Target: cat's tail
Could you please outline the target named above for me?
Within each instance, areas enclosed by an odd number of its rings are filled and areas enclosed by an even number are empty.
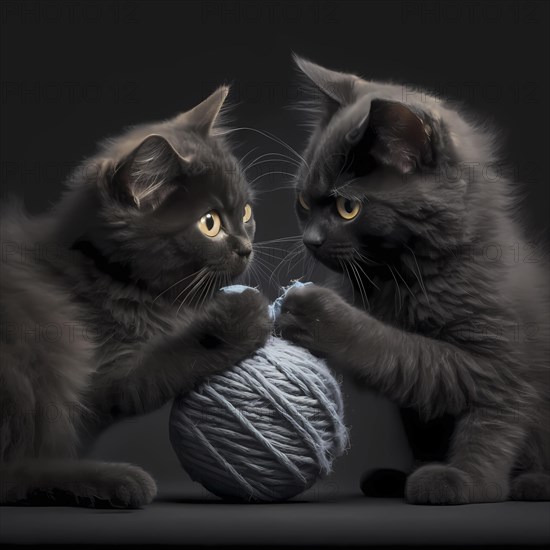
[[[138,508],[152,501],[157,491],[155,482],[150,475],[137,466],[124,463],[113,463],[88,460],[67,459],[61,460],[26,459],[14,463],[0,463],[0,505],[23,503],[38,505],[64,505],[96,507]]]

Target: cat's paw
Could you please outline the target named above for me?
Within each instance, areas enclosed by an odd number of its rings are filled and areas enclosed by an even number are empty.
[[[263,346],[272,332],[273,324],[269,315],[267,298],[257,291],[250,288],[242,293],[219,293],[210,303],[200,324],[199,339],[203,347],[221,351],[231,356],[233,361],[236,362],[252,354],[258,349]]]
[[[429,464],[418,469],[409,476],[406,483],[405,495],[408,502],[414,504],[426,504],[449,505],[468,504],[471,500],[472,480],[467,473],[457,468],[441,464]]]
[[[89,493],[82,496],[91,498],[92,506],[98,501],[107,503],[112,507],[133,509],[141,507],[152,502],[157,493],[156,483],[150,475],[142,469],[132,464],[120,463],[104,463],[96,471],[95,476],[92,476],[92,483],[89,489]]]
[[[65,506],[77,506],[97,508],[115,508],[136,509],[152,502],[157,493],[156,483],[150,475],[137,466],[125,463],[112,463],[84,460],[73,463],[62,463],[58,467],[55,462],[50,466],[38,465],[38,473],[43,468],[45,474],[32,476],[15,476],[14,481],[6,485],[0,495],[0,505],[24,501],[31,505],[41,506],[55,504]],[[6,478],[10,480],[10,471],[5,469]]]
[[[511,486],[510,497],[512,500],[525,501],[550,501],[550,474],[546,472],[528,472],[519,475],[513,479]]]
[[[332,357],[338,350],[341,352],[350,336],[350,318],[353,312],[352,307],[343,300],[337,293],[330,289],[314,285],[309,285],[298,288],[292,289],[287,293],[281,307],[281,312],[276,323],[282,337],[296,344],[309,350],[314,354],[325,357]]]

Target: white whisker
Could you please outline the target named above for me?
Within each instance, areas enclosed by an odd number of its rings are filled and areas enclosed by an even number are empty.
[[[308,164],[302,156],[298,152],[285,142],[281,139],[267,131],[262,131],[254,128],[246,127],[240,127],[238,128],[234,128],[227,131],[219,134],[220,135],[224,135],[232,133],[237,131],[246,130],[256,132],[263,136],[276,142],[284,147],[295,155],[303,162],[306,167],[310,170],[310,168]]]
[[[252,185],[258,180],[266,176],[277,175],[287,175],[293,178],[295,177],[295,174],[289,173],[290,172],[278,171],[272,171],[270,172],[266,172],[260,175],[253,179],[250,183],[250,185]]]
[[[202,269],[199,269],[199,270],[185,277],[174,283],[154,298],[153,302],[154,302],[163,295],[174,287],[188,279],[193,276],[199,273]]]
[[[395,282],[397,293],[395,296],[398,298],[399,308],[398,310],[396,307],[396,316],[400,314],[402,307],[403,304],[399,285],[394,273],[390,265],[386,264]]]

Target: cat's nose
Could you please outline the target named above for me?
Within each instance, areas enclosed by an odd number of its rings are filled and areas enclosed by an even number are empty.
[[[316,250],[324,243],[325,239],[323,234],[317,230],[313,229],[307,229],[303,236],[303,241],[306,247],[307,247],[311,250]]]
[[[248,258],[251,255],[252,251],[252,247],[251,243],[243,243],[234,250],[237,255],[244,258]]]

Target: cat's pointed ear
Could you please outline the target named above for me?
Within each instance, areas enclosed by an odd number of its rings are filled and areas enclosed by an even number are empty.
[[[191,159],[180,156],[168,141],[160,135],[152,134],[147,137],[128,155],[116,166],[111,182],[111,186],[115,196],[123,202],[140,208],[156,206],[162,202],[164,198],[176,188],[175,179],[184,173]]]
[[[294,61],[297,66],[327,97],[341,105],[349,104],[354,99],[353,89],[358,79],[355,75],[343,73],[327,69],[295,54],[293,54]]]
[[[193,129],[206,137],[211,131],[218,117],[229,91],[229,86],[221,86],[207,98],[191,110],[177,116],[175,120],[176,125],[182,124]]]
[[[432,140],[434,136],[434,130],[427,119],[426,115],[413,107],[397,101],[375,99],[371,101],[370,110],[346,136],[346,140],[353,146],[359,146],[363,143],[369,149],[368,151],[380,164],[392,166],[405,175],[414,172],[418,167],[432,165],[434,158]]]
[[[353,102],[355,97],[355,93],[354,89],[360,79],[356,75],[343,73],[327,69],[310,61],[293,54],[294,61],[299,70],[305,75],[313,87],[309,92],[308,102],[313,103],[313,107],[321,110],[323,115],[331,115],[339,108]]]

